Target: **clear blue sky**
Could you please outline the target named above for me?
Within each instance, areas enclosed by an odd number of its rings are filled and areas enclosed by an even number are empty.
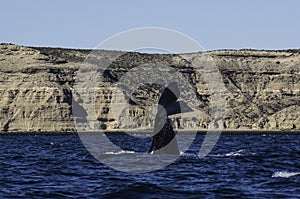
[[[1,23],[0,30],[0,42],[7,42],[23,45],[69,47],[76,48],[92,48],[102,41],[112,35],[129,29],[141,27],[161,27],[173,29],[184,33],[190,36],[200,43],[206,50],[221,49],[238,49],[242,48],[273,49],[300,48],[300,0],[283,0],[279,1],[273,0],[203,0],[188,1],[154,0],[138,0],[134,1],[126,0],[109,0],[105,1],[97,0],[51,0],[47,1],[37,0],[0,0],[1,9],[0,16]]]

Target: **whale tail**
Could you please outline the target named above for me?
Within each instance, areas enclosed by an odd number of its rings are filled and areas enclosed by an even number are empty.
[[[172,82],[166,87],[161,96],[158,103],[160,105],[164,108],[164,111],[160,109],[157,114],[155,118],[154,128],[154,132],[158,132],[153,136],[151,146],[149,152],[152,153],[161,153],[178,155],[179,151],[175,133],[172,126],[171,121],[168,117],[170,115],[189,112],[193,110],[189,107],[188,107],[186,103],[181,101],[177,101],[179,96],[179,91],[178,86],[176,82]]]

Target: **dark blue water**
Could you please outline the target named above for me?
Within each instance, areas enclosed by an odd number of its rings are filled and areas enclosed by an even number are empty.
[[[47,198],[51,197],[62,198],[68,197],[73,198],[183,198],[221,198],[225,197],[232,198],[300,198],[300,134],[256,134],[244,133],[242,134],[222,134],[217,144],[207,157],[200,159],[196,155],[204,135],[199,134],[189,150],[185,153],[174,163],[163,169],[149,173],[139,174],[126,173],[114,170],[106,166],[90,155],[83,145],[78,135],[0,135],[0,198],[18,197],[23,198]],[[122,139],[122,135],[117,134],[109,137],[116,140]],[[110,158],[116,157],[121,153],[111,153]],[[139,144],[131,142],[135,147]]]

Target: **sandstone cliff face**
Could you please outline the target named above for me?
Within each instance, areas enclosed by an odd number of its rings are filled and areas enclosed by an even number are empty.
[[[90,51],[84,50],[26,47],[9,44],[0,44],[0,130],[8,132],[20,132],[41,131],[45,132],[60,131],[76,131],[72,109],[72,96],[78,105],[82,105],[80,99],[84,96],[77,96],[74,92],[74,87],[80,66]],[[254,130],[300,130],[300,51],[295,50],[283,51],[228,50],[221,50],[205,53],[213,58],[214,62],[221,72],[226,91],[224,97],[226,101],[226,113],[225,120],[218,124],[226,129],[235,130],[249,129]],[[177,70],[192,84],[198,100],[195,105],[201,110],[197,119],[188,115],[172,117],[175,128],[188,128],[207,129],[210,122],[210,94],[202,77],[192,69],[189,62],[178,55],[151,55],[136,53],[126,53],[112,63],[107,70],[103,79],[97,86],[95,101],[95,111],[97,115],[97,127],[104,130],[125,129],[150,129],[153,124],[153,118],[149,112],[149,108],[157,102],[163,87],[151,85],[142,86],[132,94],[130,103],[127,109],[120,112],[119,118],[116,119],[112,112],[112,104],[114,87],[120,78],[129,70],[139,65],[160,62]],[[111,61],[113,55],[119,53],[111,51],[98,51],[98,59]],[[201,55],[198,53],[186,55],[192,58]]]

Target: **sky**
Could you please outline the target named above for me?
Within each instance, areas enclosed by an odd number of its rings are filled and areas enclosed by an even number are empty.
[[[255,49],[285,49],[300,48],[300,1],[296,0],[203,0],[178,1],[174,0],[118,0],[52,0],[48,1],[36,0],[0,0],[1,11],[0,16],[0,43],[12,43],[29,46],[42,46],[76,48],[93,48],[98,44],[111,36],[123,31],[135,28],[150,27],[158,27],[172,29],[188,35],[202,45],[205,50],[250,48]]]

